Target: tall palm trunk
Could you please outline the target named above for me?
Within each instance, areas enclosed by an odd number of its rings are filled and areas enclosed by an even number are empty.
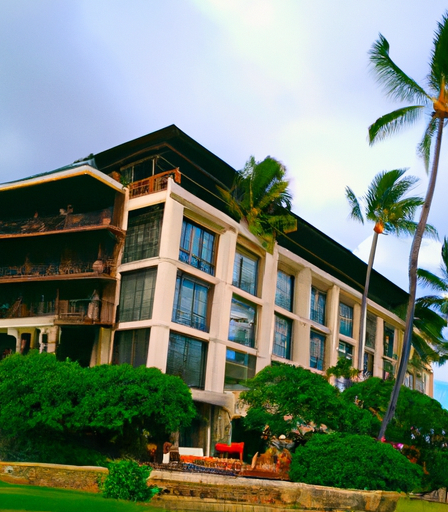
[[[379,233],[375,230],[374,232],[368,264],[364,289],[361,305],[361,310],[359,334],[359,345],[358,364],[358,368],[362,373],[364,365],[364,354],[366,334],[367,314],[367,301],[370,281],[370,277],[377,246],[378,238]]]
[[[396,379],[387,410],[382,422],[379,434],[377,439],[383,439],[388,425],[394,416],[400,390],[405,378],[410,353],[413,330],[413,323],[417,285],[417,277],[418,257],[422,239],[426,226],[435,188],[438,169],[444,122],[444,116],[439,118],[433,165],[430,176],[424,204],[422,208],[420,219],[414,237],[411,249],[409,264],[409,299],[407,311],[402,353]]]

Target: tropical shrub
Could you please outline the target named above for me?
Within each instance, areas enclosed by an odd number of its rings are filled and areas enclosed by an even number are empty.
[[[58,361],[54,354],[40,353],[34,351],[25,356],[18,354],[11,355],[0,362],[0,430],[2,439],[0,453],[7,452],[9,460],[21,460],[28,455],[36,461],[77,464],[82,450],[91,452],[87,458],[90,462],[98,456],[91,450],[97,450],[108,456],[117,457],[124,453],[134,456],[142,452],[141,434],[145,431],[153,438],[161,439],[189,424],[196,413],[189,387],[178,377],[163,374],[159,369],[142,367],[136,368],[126,364],[117,366],[107,365],[85,368],[72,361]]]
[[[148,486],[147,482],[152,469],[148,466],[139,466],[139,464],[131,460],[119,460],[121,461],[112,462],[108,464],[109,473],[103,482],[100,482],[100,488],[105,498],[119,499],[137,502],[144,502],[148,501],[158,492],[158,488],[154,486]]]
[[[410,462],[405,456],[388,444],[379,442],[368,436],[337,433],[314,435],[306,445],[298,447],[293,456],[289,475],[292,481],[311,484],[344,488],[409,492],[420,488],[423,472],[421,467]]]
[[[370,434],[376,432],[380,426],[378,420],[367,411],[362,410],[352,403],[341,400],[340,392],[334,387],[322,376],[297,366],[280,363],[274,363],[270,366],[266,367],[253,378],[245,382],[249,389],[241,393],[240,400],[248,406],[247,415],[244,422],[246,427],[262,432],[265,426],[269,425],[271,433],[276,435],[285,434],[296,430],[299,425],[311,423],[318,427],[324,425],[333,430],[364,434]]]

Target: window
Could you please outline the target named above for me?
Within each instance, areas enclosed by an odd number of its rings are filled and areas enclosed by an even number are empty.
[[[239,298],[233,297],[231,304],[231,310],[229,330],[229,340],[239,343],[246,346],[253,347],[255,346],[255,332],[256,310],[255,306]]]
[[[340,341],[339,343],[338,350],[338,357],[347,359],[351,361],[353,360],[353,347],[351,344]]]
[[[420,391],[418,392],[425,393],[426,391],[426,376],[423,372],[423,374],[419,375],[416,376],[415,383],[415,390]]]
[[[195,279],[185,274],[181,273],[177,277],[172,320],[181,324],[190,326],[203,331],[207,331],[207,310],[209,286],[205,283]]]
[[[365,346],[374,349],[375,347],[376,333],[377,321],[377,317],[371,313],[367,311],[366,328],[366,335]]]
[[[389,326],[388,327],[385,323],[384,330],[384,356],[391,358],[393,357],[394,341],[394,328]]]
[[[325,319],[326,297],[326,293],[322,292],[314,287],[312,287],[311,292],[311,308],[310,319],[322,325],[325,325]]]
[[[163,213],[163,206],[157,205],[143,210],[139,210],[130,212],[127,232],[124,250],[123,263],[135,261],[158,256]]]
[[[120,322],[125,322],[142,320],[151,318],[153,305],[155,284],[156,280],[156,269],[152,268],[141,271],[126,273],[122,274],[121,284],[120,303],[119,318]]]
[[[258,267],[258,258],[242,251],[238,249],[235,256],[232,284],[237,287],[255,296],[257,291]]]
[[[286,318],[275,314],[275,330],[274,335],[273,354],[286,359],[290,359],[291,353],[291,344],[292,324],[292,320]]]
[[[339,333],[349,337],[353,337],[353,308],[343,303],[339,303]]]
[[[374,355],[368,352],[364,352],[364,359],[363,376],[366,378],[373,376],[374,364]]]
[[[209,274],[214,275],[214,267],[215,235],[201,227],[193,223],[188,220],[184,219],[183,223],[179,257],[180,261],[184,262]]]
[[[406,373],[405,379],[404,381],[404,385],[410,389],[414,389],[414,378],[413,374],[409,373]]]
[[[167,367],[166,374],[175,375],[181,377],[186,384],[190,387],[203,389],[205,380],[205,370],[207,350],[207,345],[201,341],[175,333],[170,334],[167,362]]]
[[[225,389],[234,389],[232,390],[246,389],[244,386],[244,382],[248,379],[254,377],[256,360],[255,356],[229,349],[227,349],[226,357],[225,376]]]
[[[130,364],[135,367],[142,366],[146,366],[149,342],[150,329],[137,329],[135,330],[121,331],[117,332],[114,345],[114,355],[113,360],[114,364]]]
[[[325,343],[325,336],[314,331],[311,331],[310,338],[310,367],[320,370],[323,370],[324,357]]]
[[[294,277],[285,273],[278,269],[277,278],[276,291],[275,300],[275,304],[289,311],[292,311],[293,297],[294,281]]]
[[[394,377],[394,368],[393,364],[389,361],[387,360],[383,360],[383,379],[386,380],[393,379]]]

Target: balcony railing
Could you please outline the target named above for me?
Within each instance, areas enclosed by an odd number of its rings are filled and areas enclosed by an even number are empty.
[[[8,303],[4,303],[0,305],[0,318],[20,318],[42,316],[48,316],[55,315],[55,301],[46,301],[44,300],[36,302],[24,302],[20,297],[11,305]]]
[[[149,194],[167,189],[167,184],[170,177],[174,179],[175,182],[180,183],[181,181],[181,176],[180,172],[178,168],[177,168],[153,176],[145,179],[133,182],[129,186],[129,194],[130,198],[133,198]]]
[[[60,323],[69,324],[76,324],[81,323],[85,324],[100,323],[111,324],[113,319],[113,312],[114,308],[113,304],[103,300],[90,298],[84,299],[59,300],[32,302],[19,298],[12,305],[6,304],[0,305],[0,319],[36,317],[39,316],[55,316]]]
[[[114,307],[112,303],[98,299],[81,299],[59,300],[57,311],[57,319],[62,323],[66,323],[70,324],[77,323],[82,323],[86,324],[93,323],[102,323],[111,324],[113,319],[113,311]]]
[[[35,265],[31,264],[26,264],[18,266],[12,266],[0,267],[0,279],[14,279],[24,277],[44,277],[77,274],[85,274],[108,275],[113,276],[115,268],[113,260],[108,259],[106,260],[97,260],[94,262],[73,262],[61,263],[39,264]]]
[[[113,208],[111,207],[105,209],[92,212],[80,213],[74,213],[69,210],[60,209],[60,215],[54,216],[47,216],[41,217],[37,214],[31,218],[22,218],[7,220],[0,220],[0,235],[10,235],[36,233],[42,233],[56,231],[70,230],[83,227],[102,226],[106,226],[111,224]]]

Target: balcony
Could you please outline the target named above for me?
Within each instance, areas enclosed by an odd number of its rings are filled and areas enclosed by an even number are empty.
[[[173,178],[176,183],[181,183],[181,174],[178,168],[177,168],[153,176],[142,180],[132,182],[129,186],[129,197],[132,198],[138,197],[167,189],[168,179]]]
[[[109,302],[101,300],[96,297],[93,298],[83,299],[59,300],[56,313],[57,317],[55,323],[60,325],[63,324],[112,324],[113,320],[114,305]]]
[[[19,298],[12,305],[6,304],[0,305],[0,319],[25,318],[43,316],[55,316],[55,324],[112,324],[114,308],[113,304],[95,297],[84,299],[59,300],[32,302]]]
[[[55,216],[45,216],[41,217],[37,214],[31,218],[22,218],[6,220],[0,220],[0,235],[18,235],[41,234],[79,229],[82,228],[95,228],[107,226],[111,225],[113,209],[114,208],[110,207],[105,209],[92,212],[80,213],[74,213],[69,209],[65,210],[61,209],[59,215]]]
[[[0,319],[17,318],[22,318],[42,316],[55,316],[55,300],[47,301],[43,300],[38,302],[25,302],[22,298],[18,298],[12,305],[5,303],[0,305]]]
[[[112,259],[98,260],[94,262],[83,262],[79,261],[75,262],[59,263],[39,264],[35,265],[27,263],[19,266],[10,266],[0,267],[0,281],[5,280],[14,280],[22,278],[29,280],[29,278],[43,278],[67,276],[85,275],[90,277],[93,276],[106,276],[113,277],[115,274],[115,265]]]

